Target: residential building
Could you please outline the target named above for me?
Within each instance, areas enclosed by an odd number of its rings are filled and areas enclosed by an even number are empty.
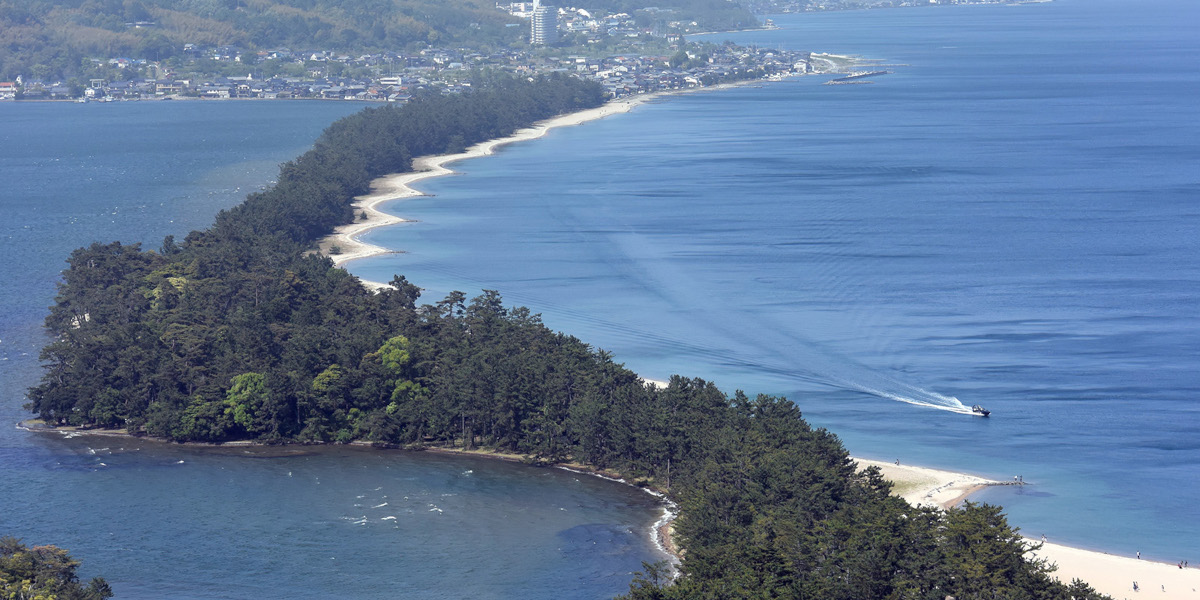
[[[535,45],[550,45],[558,41],[558,11],[556,7],[537,4],[532,12],[531,21],[531,43]]]

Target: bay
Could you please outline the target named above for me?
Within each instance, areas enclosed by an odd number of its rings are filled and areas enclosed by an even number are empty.
[[[106,576],[119,598],[361,598],[604,598],[623,592],[643,561],[661,559],[648,531],[661,512],[657,500],[636,488],[556,469],[542,469],[485,459],[347,448],[289,450],[197,448],[122,438],[43,436],[18,430],[25,390],[41,377],[37,354],[48,339],[40,328],[69,252],[90,243],[119,241],[156,249],[166,235],[182,236],[210,224],[217,213],[272,182],[280,163],[304,153],[329,122],[362,108],[361,103],[292,102],[0,103],[0,175],[7,188],[0,196],[0,303],[0,534],[22,538],[28,544],[59,544],[82,562],[81,577]]]
[[[464,174],[420,183],[429,196],[404,200],[387,208],[416,222],[367,234],[366,240],[406,252],[351,263],[351,272],[381,282],[400,272],[426,289],[429,302],[454,289],[494,289],[542,314],[547,323],[605,349],[646,377],[662,379],[673,373],[709,378],[728,390],[782,394],[796,400],[808,419],[837,433],[855,454],[979,473],[1003,480],[1020,475],[1031,486],[991,489],[977,499],[1001,504],[1026,534],[1124,555],[1195,561],[1200,551],[1200,375],[1195,361],[1200,343],[1200,210],[1200,113],[1196,5],[1176,0],[1059,2],[1015,6],[956,6],[777,16],[779,30],[717,35],[718,40],[865,55],[895,66],[868,85],[822,86],[818,77],[672,97],[613,118],[555,131],[535,142],[507,146],[494,156],[455,165]],[[993,409],[991,420],[949,411],[959,401]]]

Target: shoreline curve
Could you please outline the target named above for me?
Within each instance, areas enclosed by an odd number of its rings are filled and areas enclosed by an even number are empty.
[[[1200,565],[1184,567],[1167,562],[1137,558],[1139,550],[1133,549],[1125,556],[1047,541],[1045,537],[1026,536],[1025,541],[1033,548],[1026,557],[1048,561],[1058,567],[1050,576],[1068,585],[1073,579],[1083,580],[1097,591],[1117,599],[1130,598],[1140,590],[1133,589],[1133,582],[1138,582],[1139,588],[1165,600],[1200,600]],[[955,507],[974,493],[991,486],[1010,485],[1033,485],[1028,482],[1020,483],[996,481],[973,475],[932,468],[858,458],[853,458],[861,467],[878,466],[885,479],[893,483],[893,494],[916,506],[936,507],[943,510]]]
[[[663,93],[652,93],[625,99],[608,101],[598,107],[557,116],[516,131],[510,136],[484,141],[472,146],[462,153],[420,156],[412,160],[412,171],[381,176],[371,183],[371,193],[356,198],[352,206],[356,215],[366,215],[365,219],[335,228],[334,232],[318,242],[319,253],[331,257],[335,266],[343,267],[351,261],[375,256],[400,252],[362,241],[357,237],[376,228],[413,221],[379,210],[381,204],[400,199],[428,195],[412,186],[420,181],[455,173],[448,165],[455,162],[494,154],[497,148],[513,143],[537,139],[556,128],[581,124],[616,114],[624,113],[639,105],[658,97]],[[375,290],[389,286],[385,283],[360,279],[364,285]],[[335,246],[340,251],[334,254]]]
[[[412,171],[384,175],[371,182],[371,192],[356,198],[352,206],[355,215],[366,215],[363,220],[336,227],[333,233],[319,240],[317,252],[330,258],[335,266],[343,268],[351,261],[387,254],[399,254],[405,251],[389,249],[362,241],[359,236],[379,227],[414,222],[379,209],[383,203],[401,199],[428,195],[412,186],[423,180],[457,173],[447,166],[459,161],[492,155],[499,148],[509,144],[537,139],[556,128],[578,125],[613,115],[626,113],[638,106],[669,95],[713,91],[760,83],[760,78],[707,86],[647,93],[607,101],[598,107],[555,116],[519,130],[508,136],[480,142],[461,153],[419,156],[412,159]],[[363,285],[374,290],[390,287],[388,283],[359,278]]]
[[[1127,598],[1136,593],[1132,586],[1135,580],[1142,590],[1152,592],[1164,600],[1200,600],[1200,565],[1190,565],[1186,568],[1167,562],[1120,555],[1029,538],[1025,539],[1033,546],[1042,545],[1029,553],[1030,557],[1045,560],[1059,568],[1051,575],[1066,583],[1079,578],[1098,591],[1116,598]],[[1013,485],[964,473],[850,457],[862,467],[880,466],[885,478],[896,486],[893,493],[915,505],[909,498],[915,498],[926,506],[935,506],[942,509],[955,506],[970,494],[992,485]],[[642,489],[663,501],[661,518],[653,525],[650,537],[655,546],[667,556],[672,567],[676,567],[686,552],[672,541],[672,522],[678,515],[678,507],[661,495],[661,491],[623,479],[620,475],[577,463],[568,462],[553,465],[576,473],[592,475]],[[72,427],[51,427],[32,419],[16,423],[19,429],[35,433],[56,433],[65,437],[93,436],[129,438],[172,445],[180,445],[203,449],[254,447],[286,453],[303,453],[305,446],[288,445],[275,447],[251,441],[219,443],[181,443],[145,436],[134,436],[123,430],[107,429],[80,429]],[[361,442],[348,445],[365,449],[419,451],[435,454],[468,456],[513,462],[527,462],[527,457],[499,452],[440,447],[413,449]],[[331,447],[337,444],[318,444]]]

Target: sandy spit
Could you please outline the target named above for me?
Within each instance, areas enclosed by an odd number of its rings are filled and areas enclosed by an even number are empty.
[[[1181,569],[1179,564],[1159,562],[1138,558],[1140,550],[1131,548],[1127,555],[1116,555],[1059,544],[1038,536],[1026,538],[1032,546],[1042,542],[1042,547],[1029,556],[1047,560],[1058,568],[1053,575],[1066,584],[1076,578],[1085,581],[1098,591],[1119,600],[1147,597],[1169,600],[1181,599],[1200,600],[1200,564]],[[974,492],[991,485],[1015,485],[1012,481],[1001,482],[967,474],[897,463],[862,459],[855,459],[861,467],[879,466],[885,478],[894,484],[893,493],[914,505],[949,508],[957,505]],[[1138,583],[1139,589],[1134,591],[1134,582]]]

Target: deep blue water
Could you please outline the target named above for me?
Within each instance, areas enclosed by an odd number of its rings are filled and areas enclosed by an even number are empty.
[[[47,340],[40,327],[68,253],[82,245],[118,240],[157,248],[166,234],[182,238],[191,230],[208,226],[217,212],[271,182],[279,164],[304,152],[329,122],[363,107],[354,103],[284,102],[146,102],[90,105],[0,103],[0,216],[0,424],[0,534],[23,538],[27,544],[58,544],[83,561],[81,576],[104,575],[121,598],[604,598],[623,592],[643,560],[659,560],[647,531],[661,511],[653,497],[633,488],[556,469],[541,469],[481,459],[326,447],[297,455],[238,449],[207,450],[134,440],[34,435],[14,428],[25,417],[23,392],[41,377],[36,354]]]
[[[418,222],[370,233],[368,240],[408,252],[355,262],[350,271],[380,282],[399,272],[428,289],[429,302],[452,290],[498,289],[511,301],[540,311],[548,324],[608,350],[645,377],[664,378],[674,373],[711,378],[724,388],[788,395],[813,423],[834,430],[857,455],[971,471],[1001,479],[1020,475],[1033,486],[989,490],[978,498],[1003,505],[1024,532],[1075,545],[1169,560],[1200,560],[1200,234],[1200,39],[1194,33],[1200,8],[1185,1],[1062,0],[1037,5],[940,7],[780,16],[777,31],[722,35],[712,39],[864,55],[897,66],[870,85],[821,86],[822,77],[671,97],[624,115],[552,132],[539,141],[506,147],[496,156],[458,164],[464,175],[423,182],[430,196],[391,204],[390,210]],[[951,397],[995,411],[987,420],[933,408],[955,404]]]

